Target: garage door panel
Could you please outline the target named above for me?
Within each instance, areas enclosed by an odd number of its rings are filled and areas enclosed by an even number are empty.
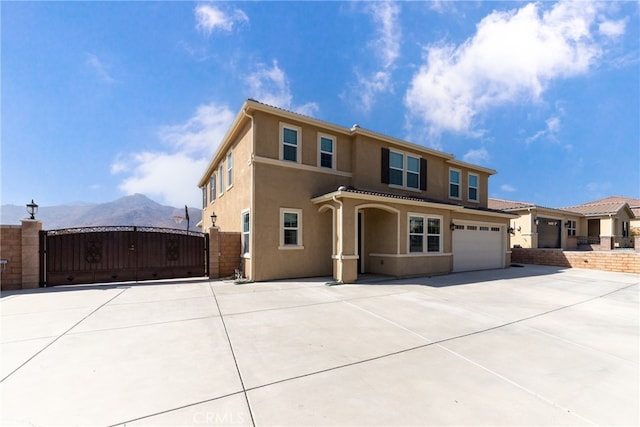
[[[456,272],[500,268],[504,268],[503,229],[494,225],[486,224],[479,225],[466,225],[464,228],[460,227],[453,232],[453,271]]]

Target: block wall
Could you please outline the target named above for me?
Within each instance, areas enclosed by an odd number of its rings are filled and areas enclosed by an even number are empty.
[[[629,251],[606,251],[598,252],[592,251],[564,251],[560,249],[536,249],[512,248],[512,254],[511,259],[513,263],[549,265],[572,268],[582,268],[609,271],[631,273],[640,273],[640,253]]]
[[[0,228],[0,259],[8,261],[4,266],[0,266],[0,287],[2,291],[22,289],[22,230],[21,226],[13,225],[2,225]]]

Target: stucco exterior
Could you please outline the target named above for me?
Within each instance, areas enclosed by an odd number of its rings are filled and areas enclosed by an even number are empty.
[[[484,224],[501,233],[501,268],[510,265],[506,230],[513,215],[488,209],[488,179],[496,171],[458,161],[450,155],[357,127],[344,128],[247,99],[198,184],[203,190],[203,216],[200,224],[204,230],[212,226],[211,215],[215,212],[220,231],[243,233],[243,273],[249,279],[259,281],[296,277],[329,276],[344,282],[354,282],[361,273],[374,273],[404,276],[447,273],[452,271],[454,252],[452,237],[455,221],[472,220]]]

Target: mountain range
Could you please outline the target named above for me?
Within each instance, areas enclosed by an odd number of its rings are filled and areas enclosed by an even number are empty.
[[[144,226],[186,229],[185,209],[162,205],[141,194],[128,195],[111,202],[97,204],[81,203],[68,205],[40,206],[35,216],[37,220],[41,221],[45,230],[91,226]],[[26,206],[0,205],[0,224],[20,224],[20,220],[28,218]],[[202,218],[202,209],[189,207],[188,210],[190,219],[189,230],[194,231],[201,231],[195,226]]]

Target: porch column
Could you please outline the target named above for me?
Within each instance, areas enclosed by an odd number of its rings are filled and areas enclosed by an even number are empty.
[[[336,211],[337,221],[337,253],[334,262],[334,271],[335,279],[344,283],[355,283],[357,276],[358,257],[356,254],[356,234],[357,221],[355,211],[354,203],[347,199],[340,200]]]
[[[35,220],[21,220],[22,229],[21,234],[22,254],[22,289],[30,289],[39,287],[40,270],[39,241],[39,232],[42,228],[42,222]]]

